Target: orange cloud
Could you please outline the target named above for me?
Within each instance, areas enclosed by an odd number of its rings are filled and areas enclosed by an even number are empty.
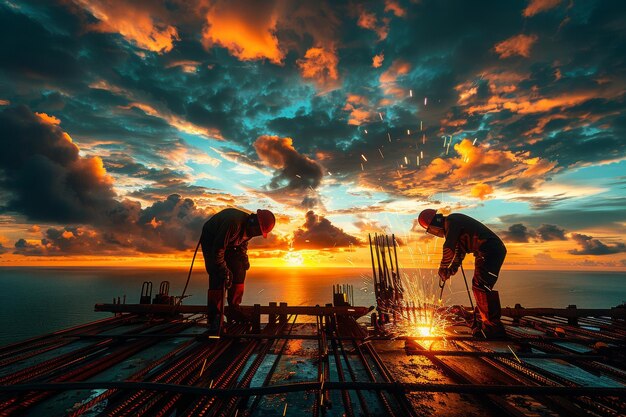
[[[529,5],[525,8],[523,12],[523,16],[530,17],[542,12],[549,10],[559,5],[562,0],[530,0]]]
[[[99,22],[91,26],[90,30],[106,33],[118,33],[126,39],[135,43],[141,48],[160,53],[172,51],[174,41],[180,39],[176,28],[163,22],[156,21],[150,10],[140,4],[132,2],[121,2],[110,0],[75,0],[75,2],[92,14]]]
[[[484,112],[498,112],[504,109],[509,110],[514,113],[525,114],[529,114],[545,112],[558,108],[567,108],[575,106],[588,100],[600,96],[595,92],[578,92],[574,93],[566,93],[560,96],[535,100],[521,97],[513,98],[509,96],[494,96],[490,97],[487,103],[483,105],[472,106],[468,109],[469,113]]]
[[[392,95],[398,97],[403,97],[406,93],[396,85],[399,77],[408,74],[412,66],[406,61],[400,59],[393,62],[389,68],[384,72],[383,72],[379,78],[380,83],[384,93],[387,95]]]
[[[492,194],[494,190],[492,186],[488,184],[482,183],[478,183],[472,187],[470,191],[470,195],[473,197],[478,198],[481,200],[485,200],[488,196]]]
[[[209,7],[206,16],[207,25],[203,32],[203,41],[206,47],[220,46],[228,49],[231,54],[241,60],[250,60],[267,59],[276,64],[283,64],[284,53],[279,46],[276,30],[278,18],[278,10],[275,3],[268,2],[258,3],[242,1],[228,1],[222,0],[214,3]]]
[[[372,116],[372,111],[368,109],[363,109],[363,107],[367,107],[369,103],[366,97],[361,96],[354,94],[349,94],[346,100],[346,103],[343,110],[351,112],[349,117],[348,124],[358,126],[370,120]]]
[[[200,65],[201,65],[201,62],[190,60],[182,60],[180,61],[176,61],[171,63],[166,66],[166,68],[181,68],[182,71],[186,73],[195,73]]]
[[[303,78],[313,80],[319,87],[331,87],[335,86],[338,79],[338,57],[334,48],[313,47],[307,50],[303,59],[297,60],[297,64],[300,69]]]
[[[495,185],[511,186],[523,192],[532,190],[543,181],[548,173],[553,172],[556,167],[556,163],[537,158],[528,158],[528,154],[516,154],[510,151],[493,149],[483,146],[474,146],[470,139],[464,139],[459,143],[455,144],[453,148],[458,157],[436,158],[427,166],[419,170],[417,176],[415,170],[409,169],[397,170],[395,175],[389,180],[392,188],[407,196],[418,196],[424,198],[435,193],[443,191],[456,191],[469,192],[472,197],[485,198],[492,193]],[[368,175],[372,176],[371,181],[378,187],[380,183],[380,176],[378,172],[365,173],[362,177],[366,182],[370,180]]]
[[[382,19],[380,25],[378,24],[378,20],[375,14],[365,10],[361,10],[357,21],[357,25],[362,28],[374,31],[378,37],[380,41],[385,40],[388,34],[388,19]]]
[[[387,12],[391,11],[394,15],[398,17],[402,17],[406,15],[406,10],[400,6],[400,4],[395,0],[385,0],[385,7],[384,11]]]
[[[535,35],[530,35],[518,34],[495,45],[494,49],[500,56],[500,58],[506,58],[518,55],[528,58],[530,55],[530,50],[533,45],[539,38]]]
[[[61,121],[57,117],[49,115],[45,113],[41,112],[35,112],[35,115],[45,123],[52,125],[60,125]]]
[[[372,67],[377,68],[381,67],[383,63],[384,59],[384,55],[385,54],[381,53],[374,56],[372,62]]]

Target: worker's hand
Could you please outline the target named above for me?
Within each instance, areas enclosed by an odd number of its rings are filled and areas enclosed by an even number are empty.
[[[445,282],[450,276],[449,268],[444,267],[440,267],[438,271],[438,274],[441,280]]]
[[[242,260],[242,265],[243,269],[247,271],[248,270],[250,269],[250,264],[249,259],[246,255]]]
[[[449,269],[449,275],[452,276],[456,274],[457,273],[460,266],[460,264],[452,263],[448,269]]]

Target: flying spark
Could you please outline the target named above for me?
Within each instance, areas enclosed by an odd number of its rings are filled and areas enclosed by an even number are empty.
[[[361,155],[362,158],[366,163],[367,161],[366,157],[362,154]]]
[[[391,137],[389,133],[387,133],[388,139],[391,144],[392,140]]]
[[[410,97],[413,97],[413,93],[412,88],[409,92]]]
[[[382,158],[384,159],[384,156],[380,148],[378,148],[378,150]]]
[[[378,114],[380,118],[381,121],[383,121],[383,117],[381,113],[379,112]]]

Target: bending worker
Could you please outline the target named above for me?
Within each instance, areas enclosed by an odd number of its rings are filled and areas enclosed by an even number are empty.
[[[200,240],[204,257],[206,270],[209,277],[209,284],[207,304],[207,321],[209,328],[213,331],[219,331],[222,320],[224,291],[228,289],[227,298],[229,306],[238,307],[242,301],[246,272],[250,267],[247,251],[248,247],[248,242],[251,238],[262,235],[265,239],[275,224],[275,217],[271,211],[259,209],[256,213],[250,214],[234,208],[227,208],[215,214],[204,224]]]
[[[421,212],[418,218],[418,222],[428,233],[445,239],[443,246],[443,254],[438,273],[443,282],[457,272],[466,254],[472,252],[475,258],[475,266],[472,287],[478,314],[474,313],[473,332],[474,336],[488,338],[501,338],[507,336],[501,320],[501,307],[498,292],[493,290],[506,255],[506,247],[498,236],[482,223],[466,215],[458,213],[451,214],[446,217],[432,209],[426,209]]]

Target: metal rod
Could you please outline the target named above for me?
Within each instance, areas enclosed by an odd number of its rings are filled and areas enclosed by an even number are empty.
[[[462,263],[460,265],[460,269],[461,269],[465,284],[468,296],[472,310],[474,310],[474,306],[471,295],[469,289],[466,277]]]

